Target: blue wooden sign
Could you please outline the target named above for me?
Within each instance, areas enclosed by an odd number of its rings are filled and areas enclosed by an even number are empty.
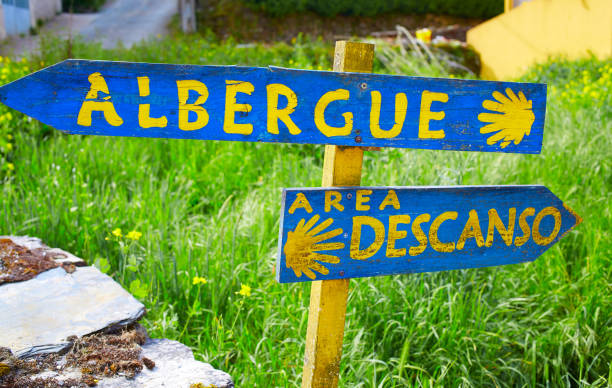
[[[546,101],[546,84],[499,82],[297,70],[271,67],[267,68],[154,64],[77,60],[67,60],[0,87],[0,101],[44,123],[71,134],[292,143],[300,143],[522,153],[540,153],[542,144]]]
[[[396,187],[300,188],[284,189],[283,197],[277,266],[277,280],[282,283],[449,270],[493,266],[533,261],[580,222],[581,218],[544,186],[457,186],[453,187]]]

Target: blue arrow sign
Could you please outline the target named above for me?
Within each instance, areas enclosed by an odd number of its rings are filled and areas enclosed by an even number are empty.
[[[284,189],[283,196],[277,267],[277,280],[282,283],[438,271],[503,265],[533,261],[577,225],[582,219],[544,186],[457,186],[453,187],[373,187]]]
[[[0,87],[0,101],[44,123],[71,134],[265,142],[324,144],[521,153],[540,153],[542,144],[546,101],[546,85],[541,84],[429,78],[268,68],[152,64],[79,60],[67,60]]]

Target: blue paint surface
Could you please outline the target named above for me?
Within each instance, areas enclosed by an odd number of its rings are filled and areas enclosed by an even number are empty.
[[[277,280],[282,283],[438,271],[504,265],[533,261],[582,220],[568,208],[551,192],[545,186],[459,186],[455,187],[396,187],[306,188],[284,189],[280,227],[278,257],[276,266]],[[479,247],[474,238],[468,238],[463,249],[450,252],[439,252],[433,249],[429,240],[425,250],[416,256],[386,257],[389,229],[388,224],[389,216],[401,214],[409,215],[412,222],[419,214],[428,213],[432,219],[420,225],[427,236],[434,219],[443,212],[454,211],[458,213],[457,219],[443,222],[438,231],[439,241],[457,243],[472,209],[476,210],[483,237],[487,238],[490,209],[495,209],[503,223],[508,228],[509,208],[517,209],[512,243],[508,247],[495,228],[492,245]],[[302,273],[299,277],[287,265],[286,246],[289,232],[294,231],[301,220],[307,221],[315,215],[320,215],[316,226],[330,217],[334,221],[321,234],[341,227],[342,233],[322,243],[344,243],[344,248],[320,252],[330,255],[336,255],[340,260],[336,264],[317,261],[329,271],[327,275],[314,271],[316,279],[309,278]],[[385,239],[379,251],[373,257],[363,260],[351,259],[350,250],[354,216],[369,216],[380,220],[385,226]],[[560,230],[554,239],[545,245],[537,245],[533,238],[533,226],[537,213],[548,207],[555,207],[561,214]],[[524,235],[519,224],[520,214],[528,207],[534,208],[534,215],[525,218],[532,235],[522,246],[515,246],[516,238]],[[400,224],[396,229],[407,231],[407,237],[396,240],[395,249],[415,247],[420,244],[411,231],[412,223]],[[342,195],[343,212],[331,206],[329,213],[324,210],[325,191],[339,191]],[[373,190],[366,205],[370,205],[370,211],[356,211],[356,192],[363,189]],[[550,236],[555,226],[554,216],[546,216],[541,219],[539,232],[542,237]],[[400,205],[399,210],[390,205],[379,211],[380,204],[391,189],[395,191]],[[289,211],[299,192],[307,198],[313,212],[298,207],[291,215]],[[359,249],[364,249],[374,241],[374,230],[364,225]]]
[[[0,87],[0,101],[7,105],[51,126],[71,134],[266,142],[324,144],[519,153],[540,153],[542,144],[546,101],[546,85],[540,84],[411,77],[354,73],[345,73],[268,68],[153,64],[78,60],[67,60]],[[527,100],[531,101],[534,118],[530,131],[519,144],[511,143],[502,148],[500,142],[489,145],[486,141],[492,134],[481,134],[480,129],[485,123],[478,120],[479,113],[491,113],[482,107],[484,100],[493,100],[492,93],[496,91],[504,94],[508,87],[516,94],[523,92]],[[178,128],[178,101],[176,80],[197,80],[204,83],[209,91],[209,98],[203,105],[211,119],[204,128],[192,131],[183,131]],[[77,116],[90,86],[87,76],[98,71],[104,78],[110,91],[110,100],[124,123],[116,128],[108,124],[100,112],[93,112],[91,127],[77,125]],[[280,134],[272,134],[267,131],[267,104],[266,85],[279,82],[292,89],[298,96],[298,105],[291,117],[302,133],[291,135],[283,123],[279,123]],[[251,104],[252,110],[249,114],[235,113],[236,123],[251,123],[254,131],[249,135],[225,133],[223,129],[226,80],[246,81],[252,83],[255,90],[251,95],[238,93],[236,102]],[[405,93],[408,101],[406,117],[401,133],[396,138],[382,139],[373,137],[370,130],[371,91],[379,91],[382,96],[380,127],[386,131],[394,125],[395,93]],[[314,120],[315,105],[324,93],[345,88],[350,94],[350,100],[331,102],[325,113],[325,120],[330,125],[339,127],[344,124],[343,112],[353,112],[354,125],[350,135],[326,137],[316,126]],[[444,139],[422,139],[418,134],[421,97],[424,90],[449,94],[448,103],[432,102],[431,111],[445,111],[444,120],[430,120],[430,131],[444,129]],[[151,117],[167,116],[168,124],[165,128],[141,128],[138,119],[139,104],[151,104]],[[150,96],[139,97],[137,77],[149,76]],[[279,99],[280,108],[286,107],[287,101],[282,95]],[[197,96],[193,91],[187,103],[193,103]]]

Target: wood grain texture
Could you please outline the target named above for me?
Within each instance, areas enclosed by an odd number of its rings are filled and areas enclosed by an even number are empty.
[[[283,193],[282,218],[277,266],[277,280],[282,283],[293,282],[375,276],[495,266],[533,261],[581,222],[580,217],[544,186],[457,186],[453,187],[365,187],[285,189]],[[297,196],[303,198],[296,206]]]
[[[337,387],[338,382],[344,332],[346,308],[349,286],[349,279],[314,281],[311,287],[310,303],[302,384],[302,388],[318,388]],[[343,147],[326,144],[322,182],[322,186],[356,186],[360,184],[362,167],[363,151],[361,147]],[[337,41],[334,59],[334,71],[340,71],[371,72],[374,54],[374,45],[354,42]]]
[[[0,87],[0,101],[9,106],[62,131],[72,134],[260,142],[299,143],[518,153],[537,153],[541,152],[546,104],[546,84],[516,83],[366,74],[350,63],[372,62],[372,47],[366,51],[339,58],[342,72],[311,71],[271,67],[201,66],[78,60],[67,60]],[[94,103],[103,104],[115,113],[104,115]],[[345,43],[346,52],[350,52],[355,43]],[[88,114],[87,106],[95,109]]]

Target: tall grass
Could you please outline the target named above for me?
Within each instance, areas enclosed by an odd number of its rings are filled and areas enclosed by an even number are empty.
[[[149,310],[144,322],[151,335],[181,340],[193,348],[197,357],[231,373],[240,387],[298,386],[301,378],[309,296],[309,284],[279,285],[273,279],[273,266],[278,234],[280,191],[283,187],[320,185],[323,147],[289,145],[71,136],[59,134],[14,112],[11,124],[14,147],[9,156],[15,170],[6,176],[0,189],[0,233],[27,234],[41,237],[48,245],[61,247],[99,265],[143,300]],[[580,62],[554,62],[530,72],[526,79],[549,81],[549,100],[542,155],[520,155],[390,149],[365,153],[363,185],[544,184],[586,219],[583,224],[534,263],[491,268],[351,280],[340,387],[467,386],[609,386],[612,373],[612,265],[610,197],[612,133],[610,95],[612,63],[592,60]],[[275,65],[302,68],[329,68],[332,47],[321,42],[301,41],[294,46],[282,45],[245,47],[196,39],[191,41],[167,40],[126,50],[105,51],[78,42],[70,47],[74,57],[178,63]],[[66,52],[64,43],[49,41],[37,61],[56,62]],[[596,99],[582,89],[595,83],[608,90]],[[144,233],[138,241],[123,237],[131,229]],[[207,284],[193,284],[194,276],[207,278]],[[239,294],[242,285],[251,286],[252,292]],[[123,238],[111,234],[120,227]]]

